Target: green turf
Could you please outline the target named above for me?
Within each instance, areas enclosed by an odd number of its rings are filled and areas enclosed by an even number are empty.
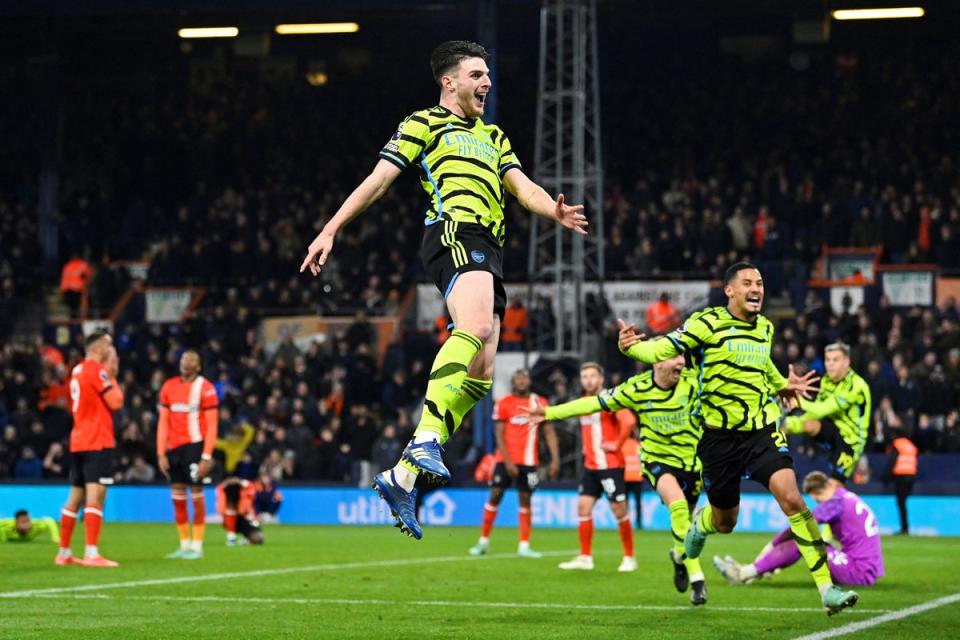
[[[618,574],[619,540],[614,532],[597,532],[594,572],[561,572],[555,565],[575,554],[576,532],[535,530],[534,548],[554,554],[539,560],[514,558],[516,531],[495,529],[490,557],[474,560],[465,554],[478,533],[474,529],[430,528],[421,542],[404,538],[393,528],[267,527],[265,547],[225,548],[223,531],[211,527],[205,558],[197,561],[163,560],[163,556],[176,547],[173,525],[106,524],[102,546],[104,553],[122,564],[115,570],[53,566],[54,546],[45,542],[0,545],[4,593],[230,573],[266,572],[200,581],[51,592],[0,600],[0,635],[4,638],[231,638],[578,638],[665,638],[670,640],[724,638],[791,638],[848,624],[959,592],[954,578],[960,573],[957,538],[884,538],[888,574],[877,587],[862,589],[858,609],[830,618],[819,611],[819,597],[805,568],[797,566],[759,584],[737,587],[726,584],[711,566],[704,566],[710,591],[708,606],[695,609],[672,586],[672,572],[666,556],[668,532],[640,532],[637,536],[638,572]],[[960,624],[960,604],[953,604],[852,634],[850,638],[952,638]],[[754,533],[711,537],[704,558],[727,553],[744,560],[752,558],[769,537]],[[744,610],[768,606],[775,611]],[[285,567],[299,570],[276,574]]]

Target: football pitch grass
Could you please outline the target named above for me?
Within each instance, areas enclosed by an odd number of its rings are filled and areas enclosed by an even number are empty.
[[[0,596],[0,637],[12,639],[179,638],[524,638],[660,638],[669,639],[834,637],[865,638],[956,638],[960,627],[960,541],[955,538],[884,537],[887,575],[875,588],[861,588],[858,607],[827,618],[806,568],[798,564],[775,577],[749,586],[727,585],[708,561],[715,554],[730,554],[744,562],[752,559],[770,536],[755,533],[710,537],[703,556],[710,597],[706,607],[691,607],[688,594],[676,593],[667,555],[669,532],[637,532],[638,572],[619,574],[620,544],[616,532],[597,532],[593,572],[563,572],[556,565],[576,554],[576,531],[534,530],[534,547],[547,555],[537,560],[516,558],[516,530],[495,529],[489,555],[475,560],[466,554],[478,535],[476,529],[428,527],[423,541],[409,540],[390,527],[333,527],[267,526],[264,547],[225,547],[223,530],[210,525],[204,559],[192,561],[163,559],[177,545],[173,525],[106,523],[102,544],[104,554],[122,564],[117,570],[53,566],[55,547],[48,542],[0,545],[3,586]],[[73,548],[82,548],[82,524]],[[916,612],[915,605],[936,605]]]

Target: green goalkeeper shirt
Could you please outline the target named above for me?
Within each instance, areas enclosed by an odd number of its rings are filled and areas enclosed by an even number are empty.
[[[415,165],[419,168],[421,185],[430,198],[430,206],[426,213],[425,225],[431,225],[444,220],[478,224],[486,228],[503,247],[505,237],[504,222],[505,194],[502,177],[510,168],[519,168],[520,164],[505,133],[496,125],[485,123],[478,118],[462,118],[441,105],[415,112],[406,118],[380,152],[380,156],[402,169]]]
[[[658,386],[654,380],[652,370],[630,378],[615,388],[606,390],[597,396],[589,396],[565,403],[548,407],[546,411],[546,419],[552,421],[604,411],[614,412],[625,408],[634,411],[640,424],[641,456],[644,464],[658,462],[687,471],[700,472],[701,464],[696,454],[699,441],[702,433],[696,412],[698,389],[697,372],[685,368],[676,386],[665,388]]]
[[[0,541],[9,542],[14,542],[31,541],[45,533],[49,533],[52,542],[59,543],[60,541],[59,531],[57,523],[51,517],[45,517],[32,520],[32,526],[26,535],[22,535],[17,530],[15,526],[15,518],[10,518],[0,519]]]
[[[699,373],[699,409],[704,427],[744,431],[757,430],[777,423],[782,414],[775,394],[787,386],[787,381],[777,370],[770,357],[774,331],[772,323],[761,314],[749,322],[735,318],[726,307],[712,307],[692,314],[681,327],[661,337],[636,344],[625,352],[630,358],[651,364],[682,354],[690,353]]]

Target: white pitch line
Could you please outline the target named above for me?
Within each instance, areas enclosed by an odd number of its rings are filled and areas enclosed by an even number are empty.
[[[127,600],[150,601],[191,602],[197,603],[216,602],[251,604],[272,604],[276,605],[291,604],[320,605],[377,605],[444,607],[452,606],[461,607],[517,609],[548,609],[622,611],[690,611],[691,605],[617,605],[595,604],[541,603],[423,600],[354,599],[346,598],[309,598],[293,597],[289,598],[210,596],[127,595],[115,596],[104,594],[41,594],[35,595],[17,596],[22,598],[61,599],[81,599],[118,601]],[[714,607],[705,610],[721,612],[821,613],[823,608],[733,607]],[[889,612],[889,609],[858,609],[850,612],[867,614]]]
[[[890,612],[872,619],[849,624],[836,628],[799,637],[793,640],[823,640],[853,633],[889,622],[901,619],[960,601],[960,592],[903,609]]]
[[[7,592],[0,593],[0,598],[9,598],[62,593],[91,591],[146,586],[153,586],[238,578],[348,569],[355,569],[456,562],[460,561],[475,562],[479,561],[518,558],[515,553],[500,553],[477,557],[463,555],[438,557],[411,558],[388,560],[322,564],[297,567],[281,568],[199,575],[98,584],[90,584],[68,587],[39,589]],[[566,551],[543,551],[543,557],[571,555],[576,552]]]

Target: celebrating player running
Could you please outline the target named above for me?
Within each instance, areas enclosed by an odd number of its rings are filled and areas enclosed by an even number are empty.
[[[785,436],[777,429],[782,413],[776,401],[778,395],[790,403],[811,392],[817,379],[813,371],[799,377],[791,365],[788,379],[781,376],[770,358],[774,325],[760,313],[764,295],[763,279],[756,266],[740,261],[725,272],[724,291],[728,298],[728,306],[709,308],[691,315],[681,327],[655,340],[645,341],[621,321],[621,349],[630,357],[650,364],[689,352],[702,373],[699,395],[704,431],[698,448],[709,504],[695,513],[685,540],[685,551],[688,558],[698,558],[709,534],[732,532],[738,520],[741,478],[746,474],[769,489],[788,519],[804,559],[819,590],[824,607],[830,615],[857,603],[858,594],[835,587],[831,580],[824,544],[819,530],[800,493]]]

